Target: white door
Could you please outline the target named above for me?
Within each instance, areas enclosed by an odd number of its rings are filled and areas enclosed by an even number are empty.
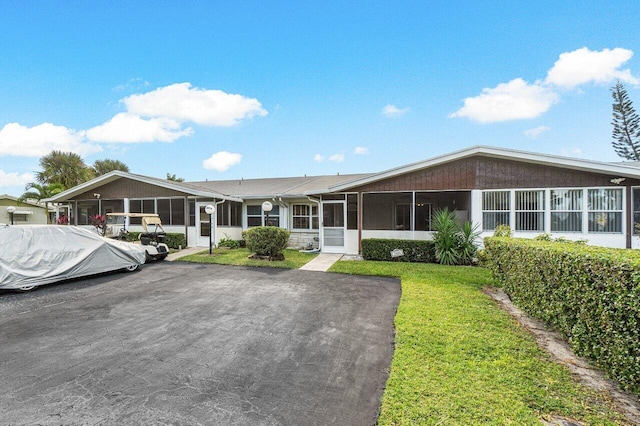
[[[210,235],[210,218],[211,220],[211,226],[213,230],[211,237],[214,248],[216,244],[216,212],[211,216],[205,212],[205,207],[209,204],[214,204],[212,203],[196,203],[196,221],[197,243],[197,247],[209,247]]]
[[[322,251],[329,253],[345,253],[346,216],[345,201],[323,201],[322,204]]]

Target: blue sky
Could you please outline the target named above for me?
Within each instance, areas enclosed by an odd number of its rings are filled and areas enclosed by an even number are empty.
[[[146,1],[4,1],[0,7],[0,192],[18,196],[39,168],[38,159],[53,149],[80,153],[87,164],[106,158],[123,161],[135,173],[164,178],[168,172],[189,181],[282,176],[375,172],[480,144],[605,161],[619,161],[611,146],[611,88],[618,78],[623,81],[636,108],[640,108],[640,9],[635,1],[437,1],[404,2]]]

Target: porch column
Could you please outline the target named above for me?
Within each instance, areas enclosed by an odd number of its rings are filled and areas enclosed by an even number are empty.
[[[362,247],[361,243],[362,239],[363,215],[363,194],[362,192],[358,192],[358,201],[357,205],[358,211],[358,253],[361,254],[362,252]]]

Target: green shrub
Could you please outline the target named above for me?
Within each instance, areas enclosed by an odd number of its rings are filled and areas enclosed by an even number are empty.
[[[387,261],[410,262],[435,262],[435,256],[433,241],[423,240],[380,239],[379,239],[362,239],[362,255],[365,260]],[[404,255],[397,257],[392,257],[391,252],[397,249],[403,250]]]
[[[551,242],[509,238],[485,238],[485,248],[489,266],[495,278],[516,304],[531,315],[546,322],[566,335],[572,347],[577,354],[588,357],[605,370],[626,389],[640,394],[640,253],[632,250],[610,249],[556,241]]]
[[[225,247],[231,249],[235,249],[240,248],[240,242],[236,240],[234,240],[225,236],[225,237],[221,239],[218,243],[219,248],[220,247]]]
[[[174,249],[182,248],[186,247],[186,238],[184,234],[180,233],[167,233],[165,237],[165,242],[169,248]]]
[[[186,238],[184,234],[180,233],[167,233],[164,241],[170,249],[177,249],[186,247]],[[139,235],[140,237],[141,232],[127,232],[127,241],[131,242],[135,242],[139,240]]]
[[[511,237],[512,235],[512,231],[509,225],[501,224],[495,228],[493,236],[498,237]]]
[[[288,244],[290,232],[282,228],[271,226],[252,227],[242,232],[242,236],[246,242],[246,247],[253,252],[261,256],[268,256],[273,258],[278,257],[283,257],[283,252]]]

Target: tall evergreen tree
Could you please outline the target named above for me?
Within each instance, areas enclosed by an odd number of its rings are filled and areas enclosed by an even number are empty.
[[[636,112],[624,86],[619,81],[611,90],[612,96],[614,100],[613,106],[613,119],[612,144],[614,149],[619,156],[627,160],[640,161],[640,118]]]

